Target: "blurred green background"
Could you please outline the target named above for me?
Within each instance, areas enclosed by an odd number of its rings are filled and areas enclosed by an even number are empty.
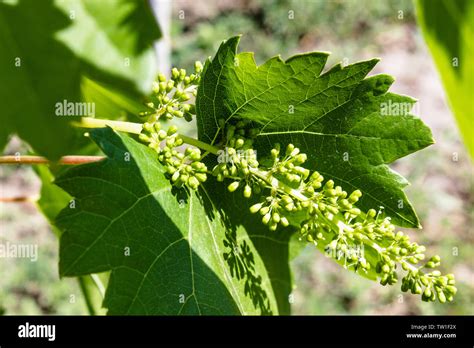
[[[444,262],[442,268],[456,274],[458,293],[453,303],[443,304],[421,302],[417,296],[401,293],[398,286],[388,288],[361,278],[344,270],[309,245],[292,263],[294,275],[293,314],[473,314],[474,285],[473,182],[473,168],[449,107],[439,76],[416,23],[414,5],[411,0],[370,1],[366,0],[334,0],[328,1],[306,0],[285,1],[229,0],[212,1],[196,0],[181,0],[172,2],[171,46],[173,66],[191,68],[195,60],[202,60],[214,54],[221,41],[236,34],[243,34],[240,49],[254,52],[258,64],[279,53],[284,59],[296,53],[317,50],[332,52],[328,66],[340,61],[346,64],[376,56],[382,59],[373,73],[385,72],[397,78],[392,89],[398,93],[410,95],[420,100],[414,111],[432,128],[436,144],[416,154],[398,161],[392,167],[412,182],[407,193],[422,221],[423,230],[408,230],[414,240],[427,246],[429,254],[439,254]],[[0,263],[0,312],[8,314],[88,314],[76,281],[72,279],[57,279],[57,241],[47,222],[32,203],[0,203],[1,238],[14,242],[39,244],[39,262],[19,259],[3,259]],[[0,166],[0,181],[2,196],[30,195],[39,191],[40,184],[31,167]],[[18,139],[13,138],[5,153],[14,153],[25,146]]]

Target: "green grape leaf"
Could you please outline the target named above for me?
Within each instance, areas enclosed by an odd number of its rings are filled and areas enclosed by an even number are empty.
[[[364,193],[359,206],[366,210],[383,206],[395,225],[409,227],[420,227],[419,219],[403,191],[408,181],[387,166],[397,159],[408,155],[433,143],[430,129],[418,118],[409,113],[415,101],[409,97],[387,92],[394,79],[384,74],[366,77],[378,61],[374,59],[357,63],[343,67],[339,64],[322,73],[329,53],[315,52],[297,55],[283,61],[279,56],[272,58],[260,66],[256,65],[252,53],[245,52],[237,54],[238,36],[223,42],[214,58],[206,62],[196,100],[198,133],[201,140],[215,143],[219,138],[219,118],[229,122],[240,119],[249,119],[259,131],[255,147],[260,156],[265,156],[275,143],[285,144],[292,143],[308,154],[307,168],[319,171],[327,179],[332,179],[347,191],[359,189]]]
[[[263,260],[254,246],[254,241],[241,226],[232,226],[228,219],[224,220],[219,210],[215,207],[205,191],[189,192],[173,188],[164,174],[164,169],[157,159],[156,152],[125,135],[118,134],[108,128],[91,131],[91,137],[108,157],[104,161],[73,167],[59,176],[55,182],[73,197],[74,203],[67,206],[56,219],[56,225],[63,231],[60,241],[60,275],[65,276],[76,276],[112,270],[104,301],[108,314],[279,314],[278,308]]]
[[[442,79],[452,110],[455,116],[461,133],[472,158],[474,159],[474,129],[472,125],[472,114],[474,110],[472,99],[474,88],[474,66],[471,62],[474,54],[474,43],[472,39],[474,35],[474,2],[470,0],[459,0],[455,1],[445,0],[417,0],[417,10],[418,22],[422,31]]]
[[[105,0],[101,1],[89,0],[78,1],[74,0],[56,0],[56,6],[70,18],[74,17],[69,25],[60,30],[57,34],[58,41],[66,45],[75,55],[98,71],[87,70],[93,77],[114,85],[127,91],[131,89],[116,79],[109,79],[101,74],[107,73],[111,77],[120,77],[125,81],[129,81],[142,93],[148,92],[157,72],[157,63],[153,43],[162,36],[149,4],[145,1],[125,0]]]
[[[124,119],[136,122],[141,120],[138,115],[142,112],[151,110],[145,106],[145,101],[143,97],[138,95],[134,97],[115,88],[114,86],[98,82],[85,77],[81,82],[81,89],[83,100],[95,104],[95,110],[96,114],[105,119]]]
[[[2,105],[0,139],[0,148],[4,147],[10,134],[15,133],[31,145],[36,153],[55,159],[62,155],[72,153],[83,145],[83,136],[70,126],[70,122],[88,114],[73,111],[73,115],[58,114],[58,106],[62,103],[79,103],[83,101],[84,87],[81,92],[81,85],[85,77],[112,86],[133,98],[142,95],[151,84],[157,69],[157,65],[152,44],[161,34],[146,2],[126,0],[113,1],[67,0],[45,1],[23,0],[15,2],[0,2],[0,73],[2,80],[0,87],[0,101]],[[95,113],[98,118],[103,116]]]

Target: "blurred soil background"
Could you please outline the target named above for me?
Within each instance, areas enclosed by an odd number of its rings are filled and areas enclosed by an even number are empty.
[[[292,263],[295,284],[293,314],[474,314],[474,292],[473,167],[449,109],[439,76],[416,24],[413,2],[408,0],[370,1],[366,0],[298,0],[292,1],[222,0],[218,1],[194,0],[173,1],[172,24],[172,64],[179,67],[191,68],[195,60],[202,60],[214,54],[221,41],[237,34],[243,34],[239,49],[254,52],[258,65],[280,52],[284,60],[295,53],[317,50],[332,52],[327,67],[341,61],[346,64],[374,57],[382,58],[373,73],[387,73],[397,78],[391,91],[412,96],[419,101],[414,110],[432,130],[436,143],[425,150],[396,162],[391,167],[412,182],[406,191],[422,221],[423,229],[407,231],[414,240],[427,246],[430,255],[438,254],[442,257],[444,270],[456,274],[458,293],[454,302],[446,305],[421,302],[418,296],[401,293],[399,286],[384,287],[345,271],[309,245]],[[27,259],[0,259],[0,314],[88,314],[75,279],[59,279],[57,267],[58,243],[46,220],[32,203],[0,203],[0,242],[23,243],[37,243],[39,252],[38,262],[32,262]],[[0,166],[0,197],[35,196],[39,193],[40,184],[33,170],[27,166]],[[25,153],[26,146],[13,137],[4,154]]]

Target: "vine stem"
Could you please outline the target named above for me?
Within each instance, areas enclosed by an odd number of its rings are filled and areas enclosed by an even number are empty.
[[[80,122],[76,122],[72,123],[77,127],[86,128],[101,128],[109,126],[111,128],[115,130],[133,134],[140,134],[142,130],[142,124],[130,122],[98,119],[87,117],[83,117]],[[8,155],[10,156],[0,156],[0,164],[48,164],[53,162],[42,156],[14,156]],[[104,159],[104,156],[81,156],[71,155],[71,156],[62,156],[56,163],[62,165],[75,165],[100,161]],[[185,135],[179,134],[179,137],[182,138],[185,143],[199,148],[215,155],[218,155],[219,148]]]
[[[62,165],[75,165],[100,161],[104,159],[104,156],[78,156],[74,155],[70,156],[65,156],[61,157],[58,161],[51,161],[44,157],[40,156],[28,156],[26,155],[14,156],[8,155],[10,156],[0,156],[0,164],[48,164],[52,162]]]
[[[83,275],[77,278],[77,279],[79,283],[80,289],[83,295],[85,302],[87,308],[90,315],[94,316],[96,313],[93,303],[91,292],[86,283],[86,279]]]
[[[3,203],[34,203],[38,201],[39,197],[40,196],[34,195],[36,196],[25,196],[5,197],[0,197],[0,202]]]
[[[105,296],[105,288],[102,281],[99,276],[98,274],[91,274],[90,276],[100,294],[102,298],[102,300]]]
[[[87,117],[83,117],[80,122],[73,123],[75,126],[85,128],[102,128],[108,126],[115,130],[135,134],[140,134],[142,130],[142,123],[136,123],[123,121],[119,121],[99,119]],[[185,143],[200,148],[213,154],[217,155],[219,150],[218,148],[209,144],[193,138],[180,134],[179,133],[179,137],[181,137]]]
[[[137,123],[122,121],[99,119],[88,117],[82,117],[79,122],[73,122],[72,124],[77,127],[86,128],[103,128],[108,126],[113,129],[119,131],[135,134],[140,134],[142,130],[142,123]]]

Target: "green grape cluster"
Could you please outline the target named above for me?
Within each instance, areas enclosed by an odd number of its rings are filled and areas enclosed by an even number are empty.
[[[200,184],[207,180],[207,166],[201,161],[202,157],[200,148],[187,147],[183,154],[176,147],[182,146],[184,142],[182,138],[178,135],[176,126],[170,126],[167,131],[162,130],[160,122],[153,123],[144,123],[142,132],[139,136],[140,140],[148,144],[149,147],[158,152],[158,160],[164,165],[172,183],[179,188],[185,185],[193,189],[197,189]]]
[[[282,159],[280,156],[280,145],[276,144],[271,153],[273,164],[270,171],[279,179],[285,182],[291,186],[295,186],[298,187],[300,183],[308,178],[310,171],[307,169],[300,166],[302,164],[307,160],[306,154],[302,154],[299,149],[294,147],[291,143],[287,146],[285,154]]]
[[[202,63],[197,61],[194,66],[195,70],[193,74],[187,75],[186,69],[181,69],[173,68],[171,72],[171,77],[168,81],[163,73],[159,73],[157,80],[153,83],[152,94],[153,100],[146,105],[150,108],[155,110],[141,113],[142,116],[148,116],[148,122],[156,122],[161,116],[167,119],[171,119],[175,117],[180,118],[184,117],[187,121],[191,121],[195,111],[195,104],[186,102],[191,99],[191,96],[196,96],[197,90],[200,80],[200,76],[203,69]]]
[[[243,192],[244,197],[249,198],[252,196],[252,192],[260,192],[261,190],[259,181],[255,179],[251,173],[251,169],[256,169],[259,165],[256,152],[253,148],[253,139],[256,135],[254,131],[247,131],[246,129],[250,122],[246,121],[240,121],[235,125],[230,125],[226,128],[225,139],[227,139],[223,150],[220,150],[217,160],[218,164],[212,169],[212,173],[221,183],[226,178],[234,179],[232,183],[228,185],[228,191],[233,192],[242,185],[244,187]],[[224,121],[220,119],[220,124]]]
[[[406,291],[410,289],[414,294],[422,294],[423,301],[431,301],[437,298],[440,302],[451,301],[456,291],[454,277],[450,275],[442,276],[438,270],[425,274],[424,269],[437,267],[440,263],[438,256],[434,256],[422,266],[416,266],[424,257],[425,247],[410,241],[409,237],[400,231],[396,231],[389,217],[384,217],[383,206],[378,211],[371,209],[364,213],[356,205],[362,195],[361,190],[356,190],[349,194],[331,180],[324,181],[324,177],[316,171],[311,172],[303,166],[308,157],[290,143],[283,152],[278,144],[270,152],[270,160],[259,163],[252,148],[253,140],[245,137],[247,131],[241,129],[246,125],[242,123],[228,127],[224,133],[226,149],[231,155],[231,161],[217,164],[212,173],[220,180],[231,179],[228,190],[232,192],[243,186],[243,195],[249,198],[254,191],[261,195],[259,201],[250,207],[250,213],[259,213],[262,217],[262,222],[272,230],[276,230],[280,226],[287,227],[295,214],[301,217],[296,225],[301,237],[314,244],[322,243],[327,255],[339,260],[343,257],[350,262],[345,267],[357,271],[368,272],[372,266],[362,254],[353,251],[362,246],[376,252],[377,262],[372,262],[382,285],[394,285],[398,280],[397,266],[408,272],[402,280],[402,290]],[[252,154],[251,161],[245,157],[248,152]],[[237,148],[245,151],[238,152]]]
[[[417,270],[409,270],[406,276],[402,280],[402,291],[406,292],[409,290],[414,294],[422,294],[422,299],[425,301],[435,301],[437,298],[439,302],[444,303],[447,301],[452,301],[457,291],[453,274],[442,275],[439,270],[433,270],[432,272],[424,273]],[[440,265],[440,260],[439,256],[435,255],[422,267],[427,268],[433,268]]]

